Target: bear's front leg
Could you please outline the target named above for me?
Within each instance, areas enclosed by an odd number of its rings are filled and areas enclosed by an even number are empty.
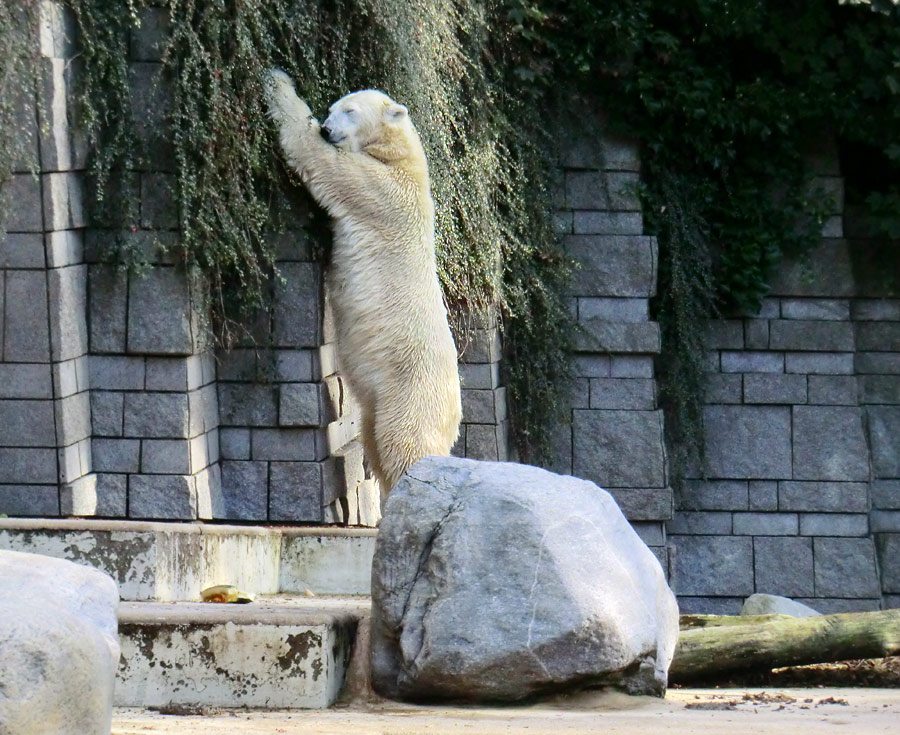
[[[310,109],[306,103],[297,96],[293,83],[288,75],[280,69],[271,69],[266,74],[264,80],[264,88],[271,117],[280,125],[302,123],[308,121],[312,124],[316,124]]]

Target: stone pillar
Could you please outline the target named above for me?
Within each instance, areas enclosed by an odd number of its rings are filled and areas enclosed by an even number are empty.
[[[568,138],[561,157],[562,177],[557,186],[557,226],[564,238],[567,253],[580,265],[572,279],[570,305],[583,331],[577,337],[570,425],[559,427],[555,470],[590,479],[613,494],[626,516],[668,569],[664,521],[672,516],[672,490],[668,487],[662,413],[658,408],[653,361],[660,348],[659,326],[649,318],[649,300],[655,293],[657,274],[657,245],[654,238],[643,235],[643,221],[638,191],[640,164],[636,144],[604,133],[604,122],[599,116]]]
[[[40,27],[33,30],[35,44],[40,44],[40,106],[28,100],[22,106],[23,126],[32,131],[31,161],[22,161],[8,186],[10,209],[6,237],[0,244],[0,479],[0,514],[52,516],[70,512],[74,498],[92,497],[95,479],[91,473],[90,416],[85,309],[87,272],[82,260],[84,219],[82,174],[84,153],[71,126],[68,105],[74,52],[74,19],[60,2],[40,3]]]

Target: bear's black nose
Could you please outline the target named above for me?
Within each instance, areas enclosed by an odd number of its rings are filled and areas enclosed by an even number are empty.
[[[323,125],[320,129],[320,134],[322,138],[331,143],[331,131],[328,127]]]

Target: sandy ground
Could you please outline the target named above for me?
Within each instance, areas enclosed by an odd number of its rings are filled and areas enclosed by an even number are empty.
[[[487,708],[414,706],[392,703],[341,705],[322,711],[257,712],[212,710],[199,715],[168,715],[136,709],[116,709],[111,735],[129,735],[152,733],[179,735],[370,735],[489,735],[592,734],[647,735],[658,732],[668,735],[710,734],[739,735],[812,735],[835,732],[838,727],[850,735],[867,735],[871,733],[900,733],[900,689],[686,689],[670,690],[665,700],[629,697],[619,694],[587,693],[528,706]]]

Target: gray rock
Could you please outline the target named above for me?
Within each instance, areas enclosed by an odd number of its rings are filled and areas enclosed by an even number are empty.
[[[740,614],[745,616],[777,614],[788,615],[795,617],[809,617],[821,615],[819,612],[803,604],[786,597],[757,593],[747,598],[742,606]]]
[[[62,560],[10,551],[0,551],[0,658],[0,679],[3,695],[0,699],[0,732],[18,735],[106,735],[110,732],[114,682],[119,659],[116,611],[119,597],[115,581],[99,571]]]
[[[390,494],[380,528],[373,565],[372,667],[374,688],[384,695],[409,699],[516,700],[539,693],[604,683],[633,693],[662,695],[677,636],[677,606],[656,557],[640,540],[608,494],[590,482],[523,465],[428,457],[414,465]]]
[[[793,409],[793,480],[843,481],[866,481],[869,477],[869,455],[863,428],[861,410],[854,407],[832,406],[797,406]]]
[[[706,452],[705,460],[707,476],[715,478],[786,479],[792,477],[791,456],[791,423],[790,408],[779,406],[706,406],[704,412],[704,425]]]

